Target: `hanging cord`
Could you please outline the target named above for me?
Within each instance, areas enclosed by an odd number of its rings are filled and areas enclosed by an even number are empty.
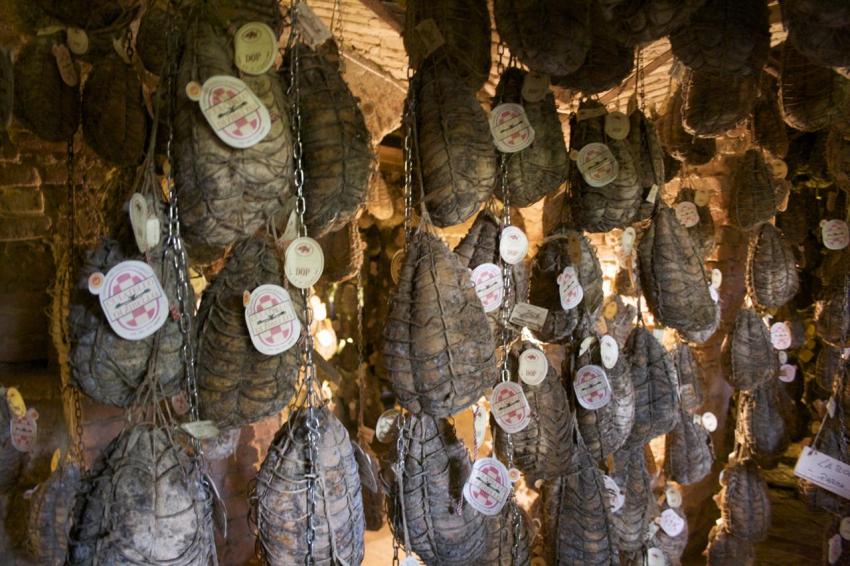
[[[357,368],[358,382],[358,440],[362,446],[368,446],[369,442],[364,433],[365,429],[366,377],[365,345],[364,340],[363,323],[365,303],[365,298],[363,282],[363,269],[358,272],[356,283],[357,299],[357,311],[356,332],[355,336],[357,351],[357,356],[358,364]]]
[[[394,466],[394,473],[396,481],[396,493],[393,499],[395,521],[394,530],[401,529],[401,534],[394,532],[392,566],[400,565],[399,554],[400,545],[399,538],[401,537],[406,555],[411,556],[411,551],[404,498],[404,481],[408,434],[412,432],[412,428],[408,432],[408,426],[412,427],[413,420],[406,420],[404,413],[400,412],[397,421],[398,433],[396,441],[397,460]]]
[[[416,87],[412,68],[408,68],[408,96],[406,101],[404,117],[404,229],[405,238],[404,250],[407,251],[413,231],[413,166],[413,136],[416,107],[415,93]]]

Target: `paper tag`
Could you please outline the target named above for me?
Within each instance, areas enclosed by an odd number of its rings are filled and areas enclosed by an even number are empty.
[[[501,258],[507,263],[513,265],[517,264],[525,258],[528,250],[528,239],[522,230],[515,226],[506,226],[501,233],[499,243],[499,249]]]
[[[67,86],[74,87],[79,84],[79,76],[67,46],[63,44],[54,44],[52,47],[52,52],[55,58],[60,75],[62,80]]]
[[[615,513],[621,509],[625,501],[625,496],[619,486],[614,479],[607,475],[602,475],[608,504],[612,513]]]
[[[295,4],[296,23],[300,31],[304,42],[312,48],[315,48],[323,44],[332,37],[332,33],[325,23],[316,15],[306,2],[300,2]]]
[[[583,298],[583,289],[579,281],[578,274],[574,266],[567,266],[557,278],[557,282],[559,287],[559,295],[562,308],[566,311],[573,309],[580,304]]]
[[[195,439],[202,440],[209,440],[215,438],[219,435],[219,430],[215,424],[209,420],[200,420],[180,424],[180,428]]]
[[[785,364],[786,364],[788,360],[788,356],[786,351],[779,351],[777,355],[778,360],[780,364],[780,365]]]
[[[188,99],[196,102],[200,101],[202,89],[202,87],[199,82],[194,81],[190,81],[184,86],[185,93]]]
[[[389,409],[381,414],[376,423],[375,430],[375,435],[379,442],[384,443],[391,442],[396,435],[398,419],[400,415],[399,411],[393,409]]]
[[[492,263],[485,263],[476,267],[472,272],[472,281],[475,287],[476,293],[482,304],[485,313],[493,312],[501,306],[504,295],[504,283],[501,270],[498,266]]]
[[[698,406],[695,388],[693,384],[680,385],[679,390],[680,404],[684,410],[690,412]]]
[[[521,93],[524,100],[530,103],[534,103],[539,102],[544,99],[549,92],[550,79],[548,75],[534,71],[530,71],[525,74]]]
[[[605,115],[605,119],[604,130],[606,135],[611,138],[617,140],[624,140],[628,136],[630,129],[630,118],[623,113],[618,111],[614,111]]]
[[[710,412],[705,412],[700,419],[703,428],[709,432],[713,432],[717,429],[718,423],[716,416]]]
[[[503,103],[493,109],[490,116],[489,123],[492,136],[497,149],[505,153],[514,153],[525,149],[533,143],[535,136],[534,130],[529,122],[524,109],[521,105],[514,103]]]
[[[258,287],[251,292],[248,304],[245,309],[245,321],[254,347],[260,352],[266,355],[277,355],[290,349],[297,341],[301,332],[301,324],[296,314],[288,291],[277,285],[265,284]]]
[[[418,39],[418,42],[422,49],[421,59],[425,59],[432,53],[445,44],[444,38],[435,20],[428,18],[419,23],[415,28],[415,32]]]
[[[579,150],[577,158],[577,166],[586,183],[592,187],[604,187],[616,179],[619,171],[618,162],[609,148],[603,143],[593,142],[586,145]]]
[[[790,327],[785,321],[773,323],[770,328],[770,337],[773,347],[778,350],[787,350],[791,345],[792,339]]]
[[[324,266],[324,256],[320,244],[314,239],[307,237],[298,237],[287,247],[285,258],[284,271],[288,281],[300,289],[307,289],[315,284],[321,276]]]
[[[828,414],[832,419],[835,415],[836,403],[834,396],[830,397],[827,403],[826,408]],[[811,423],[815,425],[819,423]]]
[[[850,517],[845,517],[841,519],[839,526],[839,533],[844,540],[850,540]]]
[[[810,447],[803,447],[801,455],[794,468],[794,474],[813,483],[826,490],[836,494],[845,499],[850,499],[850,466],[821,452],[815,450]]]
[[[684,519],[676,513],[676,511],[672,509],[666,509],[661,514],[659,524],[666,534],[672,537],[678,536],[682,531],[685,525]]]
[[[703,188],[695,189],[694,196],[694,202],[697,206],[702,207],[706,206],[710,203],[711,192],[707,189]]]
[[[612,369],[617,363],[619,356],[619,346],[615,339],[611,336],[606,334],[600,338],[600,353],[603,366],[607,369]]]
[[[86,32],[82,29],[74,27],[70,27],[66,29],[66,42],[71,52],[76,55],[83,55],[89,50],[89,41]]]
[[[710,297],[714,303],[718,303],[719,301],[719,295],[717,290],[714,286],[709,284],[708,289]]]
[[[139,250],[143,254],[148,251],[148,234],[147,236],[148,220],[150,214],[147,201],[143,195],[139,193],[134,193],[131,197],[129,203],[129,213],[131,225],[136,243]]]
[[[837,534],[831,537],[828,542],[828,560],[829,564],[833,564],[837,563],[841,556],[842,552],[842,543],[841,536]]]
[[[188,413],[190,408],[187,395],[185,391],[181,391],[170,398],[171,405],[176,415],[181,416]]]
[[[242,80],[231,76],[217,75],[206,80],[201,89],[200,108],[211,128],[224,143],[235,148],[247,148],[255,145],[264,139],[271,129],[272,123],[268,109]]]
[[[796,376],[796,366],[785,363],[780,366],[779,371],[778,378],[783,382],[788,383],[793,382]]]
[[[508,475],[511,482],[514,483],[518,482],[521,478],[522,476],[521,471],[516,468],[512,468],[508,469]]]
[[[476,448],[482,446],[485,438],[489,420],[489,411],[484,407],[480,405],[476,405],[473,410],[473,430],[474,438],[473,438]]]
[[[547,309],[526,303],[517,303],[512,310],[510,318],[510,322],[515,325],[528,327],[529,329],[538,331],[541,330],[548,315]]]
[[[834,250],[840,250],[846,248],[850,242],[850,232],[847,223],[841,220],[834,219],[821,222],[821,232],[824,245],[827,249]]]
[[[496,515],[501,511],[511,492],[512,487],[508,472],[504,465],[497,459],[488,457],[476,460],[463,490],[464,499],[476,510],[483,514],[491,516]]]
[[[680,491],[676,487],[672,485],[668,485],[665,490],[665,498],[667,503],[669,507],[677,508],[681,506],[682,502],[682,496]]]
[[[407,556],[401,561],[400,566],[421,566],[419,561],[413,556]]]
[[[538,385],[544,381],[548,372],[549,364],[544,352],[536,348],[528,348],[521,353],[519,357],[518,370],[518,377],[525,383],[532,386]]]
[[[697,207],[693,202],[687,201],[683,201],[676,204],[674,209],[676,217],[685,228],[690,228],[696,226],[700,222],[699,213]]]
[[[391,259],[390,266],[390,273],[394,284],[398,284],[399,279],[401,270],[403,265],[404,257],[404,250],[399,248],[394,254]]]
[[[33,408],[29,408],[23,416],[14,416],[10,421],[10,436],[13,447],[21,452],[30,452],[33,448],[35,444],[37,436],[37,426],[38,412]]]
[[[492,414],[498,425],[506,432],[512,434],[520,431],[526,428],[529,422],[531,413],[529,405],[521,386],[514,382],[501,382],[494,387],[490,400]]]
[[[628,227],[622,232],[620,244],[623,251],[626,255],[630,254],[633,248],[634,243],[636,238],[636,230],[632,227]]]
[[[101,307],[113,331],[121,337],[128,340],[141,340],[155,333],[165,322],[169,314],[168,301],[157,277],[150,266],[146,263],[134,260],[128,260],[118,264],[109,271],[100,285],[95,285],[98,278],[89,279],[90,289],[94,288],[99,297]]]
[[[596,410],[608,404],[611,398],[611,390],[606,373],[602,367],[595,365],[587,365],[577,370],[573,384],[577,399],[581,406],[589,410]]]
[[[22,417],[26,414],[27,408],[23,398],[18,389],[14,387],[9,387],[6,391],[5,396],[7,405],[12,416],[17,417]]]
[[[592,108],[579,108],[576,117],[579,122],[590,119],[598,117],[603,116],[607,113],[607,109],[603,106]]]
[[[585,353],[596,340],[595,336],[590,335],[586,337],[581,341],[578,355],[581,356]]]
[[[277,39],[272,29],[264,23],[254,21],[241,26],[234,36],[234,63],[242,72],[252,75],[261,75],[270,69],[274,62],[278,51]]]
[[[647,550],[646,566],[666,566],[667,563],[666,558],[662,550],[656,547],[652,547]]]
[[[721,287],[723,278],[722,273],[719,269],[715,268],[711,270],[711,286],[716,289],[718,289]]]
[[[655,203],[659,189],[659,187],[657,184],[653,184],[650,190],[645,199],[648,203]]]

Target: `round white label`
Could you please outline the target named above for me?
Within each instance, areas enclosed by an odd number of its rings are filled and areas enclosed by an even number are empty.
[[[234,36],[234,61],[236,65],[242,72],[252,75],[261,75],[270,69],[278,52],[277,40],[272,29],[264,23],[255,21],[247,23],[240,27]]]
[[[604,128],[605,134],[609,137],[616,140],[624,140],[628,136],[630,129],[630,118],[623,113],[618,111],[614,111],[606,114]]]
[[[534,386],[539,385],[546,377],[548,370],[549,364],[544,352],[536,348],[530,348],[523,351],[519,356],[518,371],[519,378],[526,384]]]
[[[396,433],[397,424],[400,413],[394,409],[389,409],[381,414],[376,423],[375,430],[375,437],[382,443],[388,443],[393,439]]]
[[[504,295],[504,284],[501,269],[496,265],[492,263],[485,263],[476,267],[472,272],[472,279],[476,293],[481,302],[485,312],[487,313],[495,311],[501,306]]]
[[[821,226],[823,243],[826,248],[832,250],[840,250],[846,248],[850,242],[850,232],[847,223],[841,220],[828,220],[822,222]]]
[[[585,181],[590,186],[599,188],[607,185],[616,179],[619,171],[618,162],[609,148],[603,143],[593,142],[586,145],[579,150],[577,158],[577,166]]]
[[[179,416],[181,416],[188,413],[190,408],[188,398],[186,391],[181,391],[174,395],[170,399],[171,405],[175,413]]]
[[[647,566],[666,566],[667,563],[666,558],[662,550],[656,547],[652,547],[647,550]]]
[[[621,236],[621,247],[624,253],[627,255],[631,253],[636,237],[636,230],[632,227],[627,227],[623,232]]]
[[[696,226],[700,222],[699,213],[697,207],[693,202],[687,201],[682,201],[675,205],[675,216],[684,227],[689,228]]]
[[[841,519],[839,526],[839,535],[846,540],[850,540],[850,517],[845,517]]]
[[[619,346],[616,341],[612,336],[605,334],[600,339],[600,345],[601,359],[603,366],[607,369],[611,369],[616,365],[619,355]]]
[[[786,364],[788,360],[788,356],[786,351],[779,351],[777,356],[780,364]]]
[[[722,273],[719,269],[715,268],[711,272],[711,286],[717,290],[721,287],[723,277]]]
[[[577,370],[573,384],[578,402],[586,409],[591,410],[595,410],[607,405],[611,397],[611,390],[607,375],[602,367],[595,365],[587,365]]]
[[[202,89],[202,87],[197,81],[191,81],[186,84],[185,89],[185,93],[188,99],[196,102],[200,101]]]
[[[701,423],[703,427],[709,432],[714,432],[717,428],[718,424],[716,416],[710,412],[705,412],[701,417]]]
[[[464,500],[476,510],[486,515],[497,515],[502,509],[512,491],[512,484],[505,466],[497,459],[489,457],[476,460],[473,466],[469,477],[463,489]]]
[[[494,387],[490,398],[491,412],[498,425],[506,432],[512,434],[520,431],[526,428],[529,422],[531,413],[529,405],[521,386],[513,382],[501,382]]]
[[[323,271],[324,265],[324,256],[320,244],[314,239],[307,237],[299,237],[291,242],[286,251],[284,269],[287,280],[299,289],[307,289],[318,281]]]
[[[678,488],[672,485],[668,485],[665,490],[665,498],[667,503],[670,507],[677,508],[681,506],[682,502],[682,497],[681,493]]]
[[[514,265],[522,261],[526,256],[528,249],[528,239],[522,230],[515,226],[507,226],[501,232],[499,244],[500,257],[508,264]]]
[[[783,322],[777,322],[771,325],[770,330],[770,337],[773,347],[778,350],[787,350],[791,345],[792,339],[790,327],[787,322],[781,321]]]
[[[625,500],[625,496],[614,479],[607,475],[603,475],[603,481],[607,499],[611,512],[615,513],[621,509]]]
[[[704,188],[700,188],[695,191],[694,196],[694,202],[697,206],[701,207],[709,205],[711,194],[710,190]]]
[[[550,79],[548,75],[534,71],[528,71],[524,78],[522,90],[522,96],[525,101],[532,103],[539,102],[544,99],[549,92]]]
[[[786,383],[793,382],[796,376],[796,366],[785,363],[780,366],[779,371],[778,378],[782,381]]]
[[[682,531],[685,525],[684,519],[673,509],[666,509],[661,514],[659,524],[666,534],[672,537],[678,536]]]
[[[277,285],[265,284],[258,287],[251,292],[249,300],[245,310],[245,319],[253,345],[260,352],[266,355],[276,355],[286,351],[296,343],[300,335],[301,329],[301,324],[295,313],[289,293],[283,288]]]
[[[119,263],[108,272],[101,284],[96,286],[97,280],[96,274],[89,278],[90,289],[94,288],[99,297],[100,303],[107,320],[117,335],[128,340],[141,340],[153,334],[162,327],[169,315],[168,301],[156,275],[148,264],[140,261],[130,260]]]
[[[492,110],[489,121],[491,133],[497,149],[505,153],[514,153],[525,149],[533,143],[535,136],[534,128],[529,123],[524,109],[521,105],[513,103],[504,103],[497,106]]]
[[[202,86],[199,102],[201,110],[212,129],[225,144],[239,149],[251,147],[263,140],[269,132],[272,125],[269,111],[247,85],[240,79],[225,75],[216,75],[207,79]]]
[[[566,311],[570,310],[578,306],[581,302],[583,298],[583,289],[579,281],[578,274],[574,266],[567,266],[557,278],[557,282],[559,286],[559,292],[561,307]]]

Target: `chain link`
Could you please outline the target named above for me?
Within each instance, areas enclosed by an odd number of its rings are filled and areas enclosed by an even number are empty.
[[[415,114],[415,89],[413,73],[412,69],[408,69],[408,78],[409,92],[405,107],[404,124],[404,140],[403,144],[404,158],[404,218],[405,252],[407,249],[408,243],[412,235],[413,211],[413,142],[412,137],[414,128]]]
[[[403,499],[404,497],[404,480],[406,460],[407,440],[405,432],[407,423],[403,413],[399,413],[397,424],[398,432],[396,443],[397,460],[394,465],[394,470],[397,484],[394,504],[396,512],[396,522],[394,527],[396,531],[401,530],[401,533],[395,532],[393,539],[393,566],[399,565],[399,548],[403,544],[406,555],[410,555],[410,548],[406,520],[406,512]],[[400,537],[402,542],[399,542]]]

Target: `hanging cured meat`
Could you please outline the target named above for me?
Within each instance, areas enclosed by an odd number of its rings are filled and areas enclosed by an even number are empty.
[[[173,439],[170,431],[150,425],[137,425],[123,431],[106,449],[83,484],[78,501],[68,560],[70,566],[129,563],[167,563],[175,566],[207,564],[213,552],[212,495],[208,492],[196,461]]]
[[[661,205],[650,226],[643,235],[638,247],[639,269],[641,287],[651,312],[662,324],[681,331],[697,332],[708,329],[715,323],[716,308],[709,291],[702,262],[688,233],[671,208]]]
[[[684,83],[682,115],[684,131],[694,135],[704,137],[717,137],[721,136],[749,117],[756,96],[757,78],[753,76],[720,76],[694,71],[690,71]]]
[[[298,375],[298,349],[297,345],[278,355],[267,355],[254,348],[245,319],[244,293],[264,284],[280,285],[282,280],[278,257],[273,243],[259,236],[237,246],[224,268],[204,292],[197,317],[198,349],[198,362],[197,374],[201,418],[215,421],[222,428],[242,426],[279,412],[291,400]],[[291,293],[294,311],[298,317],[302,308],[299,295]],[[292,331],[292,326],[286,326],[287,331]]]
[[[516,535],[513,523],[512,511],[510,503],[505,505],[501,513],[485,519],[487,528],[487,542],[485,552],[476,563],[488,566],[513,566],[517,564],[531,564],[530,538],[528,530],[528,521],[523,515],[522,511],[517,509],[519,522],[518,537]],[[515,551],[513,547],[515,537],[517,542]]]
[[[417,161],[421,171],[422,195],[414,188],[414,198],[423,198],[431,220],[440,228],[462,223],[478,211],[481,205],[491,196],[495,182],[497,169],[496,153],[485,113],[472,94],[446,66],[428,62],[411,82],[411,88],[415,90],[416,101]]]
[[[657,123],[659,135],[665,149],[676,160],[692,165],[701,165],[709,162],[714,156],[716,152],[716,143],[714,139],[697,137],[685,131],[682,122],[682,115],[683,97],[681,88],[677,86],[671,92],[666,112]]]
[[[816,131],[827,127],[834,117],[840,96],[836,88],[836,83],[839,78],[831,69],[817,65],[786,43],[782,52],[782,69],[779,81],[779,97],[781,109],[786,123],[793,128],[802,131]]]
[[[704,261],[714,249],[715,245],[715,224],[708,203],[702,206],[695,204],[696,192],[693,188],[687,187],[682,187],[679,191],[676,200],[677,205],[682,202],[689,202],[694,204],[698,214],[698,222],[692,226],[686,227],[692,242],[697,249],[699,256]]]
[[[75,499],[79,490],[81,479],[81,471],[78,463],[66,462],[61,464],[47,479],[38,486],[30,499],[30,509],[27,523],[28,529],[29,544],[40,564],[47,566],[60,566],[65,564],[68,550],[69,537],[72,524]]]
[[[278,432],[260,468],[252,495],[260,552],[266,563],[272,566],[282,566],[305,563],[308,550],[306,535],[308,520],[314,525],[315,533],[311,557],[314,564],[360,564],[364,555],[364,520],[360,481],[355,458],[347,431],[335,416],[325,408],[314,409],[320,433],[316,453],[317,460],[311,463],[317,475],[315,482],[315,510],[312,516],[308,515],[307,475],[310,471],[310,447],[308,437],[308,409],[302,408]]]
[[[775,376],[777,371],[777,358],[770,340],[769,330],[764,322],[756,312],[750,308],[744,308],[738,312],[733,329],[724,342],[723,349],[728,371],[724,372],[724,376],[732,386],[745,391],[749,391]]]
[[[751,566],[755,564],[755,554],[753,544],[747,540],[741,539],[731,534],[725,525],[715,525],[710,532],[708,545],[706,549],[707,566]]]
[[[224,33],[206,21],[198,20],[190,25],[186,34],[186,42],[178,73],[177,103],[174,128],[176,186],[180,203],[182,231],[193,261],[206,262],[218,259],[225,248],[250,237],[279,211],[289,194],[292,177],[292,141],[288,113],[289,103],[273,72],[245,79],[273,117],[270,131],[263,140],[249,148],[239,149],[227,145],[219,139],[202,114],[198,104],[187,97],[183,89],[191,80],[202,84],[212,76],[235,76],[232,50]]]
[[[399,402],[411,412],[443,417],[451,415],[473,404],[496,379],[495,345],[484,311],[472,285],[469,272],[439,238],[425,230],[420,230],[411,237],[384,331],[383,360]]]
[[[458,566],[475,563],[487,549],[488,524],[486,519],[470,505],[463,505],[459,514],[457,505],[463,496],[461,492],[471,469],[468,453],[449,422],[426,415],[410,417],[403,431],[407,447],[405,461],[398,463],[404,470],[401,485],[394,470],[397,453],[393,449],[384,471],[384,479],[389,487],[388,508],[394,535],[401,544],[409,540],[411,549],[427,564]],[[399,485],[403,486],[403,491],[399,493]]]
[[[168,9],[168,3],[164,0],[157,0],[148,6],[139,21],[139,26],[136,38],[135,49],[146,70],[159,76],[164,69],[168,55],[167,33],[174,33],[174,29],[178,15]]]
[[[743,230],[752,230],[760,224],[767,222],[776,214],[776,208],[774,184],[771,173],[761,152],[755,149],[750,149],[744,155],[737,158],[733,166],[732,187],[728,210],[729,219],[731,223]]]
[[[762,469],[774,469],[790,443],[792,434],[791,425],[793,405],[777,379],[770,379],[751,391],[741,393],[738,401],[737,416],[737,426],[738,436],[745,442],[751,456]]]
[[[777,157],[782,158],[787,154],[789,146],[789,139],[779,104],[777,80],[765,72],[760,78],[760,92],[753,109],[752,123],[753,139],[757,144]]]
[[[779,308],[792,299],[800,288],[795,258],[790,247],[776,227],[769,223],[761,225],[750,246],[747,274],[748,291],[756,304],[764,308]]]
[[[637,171],[642,197],[635,221],[643,221],[652,217],[660,200],[656,194],[667,180],[665,169],[665,153],[661,144],[660,138],[653,123],[639,110],[634,110],[630,116],[630,128],[628,137]]]
[[[664,464],[665,474],[668,479],[684,485],[696,483],[706,477],[711,471],[714,461],[714,452],[710,435],[704,427],[694,422],[694,416],[682,409],[679,421],[676,425],[666,436],[665,441]]]
[[[619,487],[624,497],[622,508],[612,514],[614,527],[617,534],[621,552],[638,552],[643,548],[646,529],[657,513],[657,508],[651,486],[652,480],[647,469],[643,446],[636,446],[614,453],[612,477]]]
[[[817,64],[829,67],[850,67],[850,43],[848,39],[850,31],[850,14],[844,2],[835,2],[833,6],[814,6],[805,1],[791,1],[782,9],[788,31],[788,41],[801,53]]]
[[[637,45],[647,43],[671,34],[686,23],[694,13],[706,0],[625,0],[613,1],[605,0],[608,5],[606,15],[617,27],[618,33],[631,45]]]
[[[352,220],[364,204],[371,170],[372,155],[370,147],[371,139],[357,101],[345,82],[339,69],[339,54],[334,41],[328,41],[314,51],[304,44],[294,45],[285,55],[280,74],[283,83],[287,84],[291,79],[291,67],[295,50],[298,50],[301,127],[301,142],[303,147],[304,191],[306,202],[305,221],[311,236],[316,237],[340,229]]]
[[[327,234],[317,240],[324,253],[324,268],[322,272],[322,280],[329,283],[341,283],[349,280],[357,276],[363,264],[363,253],[365,245],[363,241],[356,221],[352,221],[348,225]]]
[[[546,94],[539,102],[530,102],[522,98],[523,85],[528,73],[512,66],[503,72],[493,102],[494,107],[500,103],[513,103],[522,105],[529,122],[535,133],[534,141],[530,146],[518,152],[506,155],[510,205],[517,207],[530,206],[548,194],[557,190],[566,179],[569,163],[560,120],[556,109],[554,95],[547,90]],[[502,198],[502,188],[500,183],[496,191],[497,197]]]
[[[771,508],[767,485],[754,461],[748,459],[738,462],[732,462],[725,468],[721,481],[722,489],[718,497],[718,502],[724,524],[729,533],[739,538],[756,542],[764,539],[770,526]]]

